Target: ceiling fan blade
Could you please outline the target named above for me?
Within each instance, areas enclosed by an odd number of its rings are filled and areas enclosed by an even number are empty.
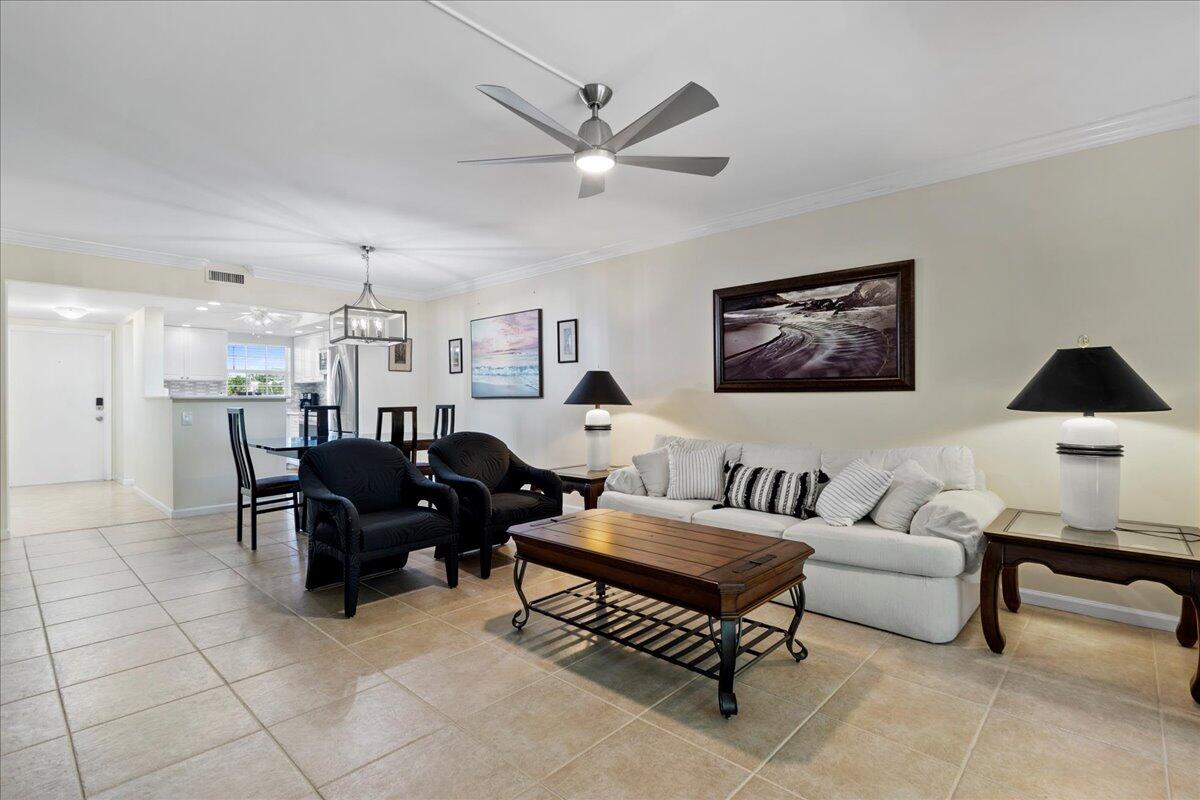
[[[617,155],[614,160],[619,164],[653,169],[709,176],[714,176],[721,172],[729,162],[729,157],[702,157]]]
[[[605,191],[605,178],[604,174],[583,174],[579,195],[580,199],[600,194]]]
[[[505,87],[493,85],[477,85],[477,89],[511,111],[562,143],[573,151],[590,146],[576,135],[513,92]]]
[[[689,83],[602,144],[603,148],[616,152],[696,117],[719,106],[714,96],[700,85],[693,82]]]
[[[562,154],[541,155],[485,159],[461,160],[457,163],[464,164],[481,164],[485,165],[508,164],[572,162],[574,156],[571,152]]]

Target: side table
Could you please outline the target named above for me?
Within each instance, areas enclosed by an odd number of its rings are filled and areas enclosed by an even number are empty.
[[[1182,596],[1181,618],[1175,634],[1180,645],[1189,648],[1197,642],[1197,610],[1200,605],[1200,530],[1194,527],[1123,521],[1112,531],[1086,531],[1067,526],[1058,514],[1009,508],[983,530],[987,541],[981,572],[981,618],[986,641],[993,652],[1002,653],[1006,642],[999,623],[998,602],[1002,592],[1007,607],[1016,613],[1020,606],[1017,566],[1027,561],[1042,564],[1055,573],[1127,585],[1138,579],[1160,582]],[[1190,687],[1193,699],[1200,704],[1200,661]]]
[[[583,497],[585,510],[590,510],[596,508],[598,499],[603,492],[606,479],[611,472],[620,467],[614,466],[600,470],[588,470],[586,464],[552,468],[552,470],[562,480],[565,492],[578,491]]]

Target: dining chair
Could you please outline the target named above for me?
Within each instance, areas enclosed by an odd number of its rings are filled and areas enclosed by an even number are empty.
[[[292,510],[296,532],[304,530],[305,514],[298,476],[294,474],[257,478],[247,437],[244,408],[227,408],[229,433],[238,484],[237,501],[237,542],[243,541],[243,523],[244,509],[250,508],[251,550],[257,550],[257,516],[269,512]]]
[[[400,449],[411,462],[416,463],[417,425],[417,406],[399,406],[395,407],[378,407],[377,412],[376,440],[389,442]],[[406,442],[406,426],[405,422],[407,415],[411,415],[412,422],[411,435]],[[388,437],[384,437],[383,423],[385,415],[390,415],[390,427]]]
[[[456,408],[454,404],[435,404],[435,424],[433,434],[435,439],[451,434],[455,432],[455,420]]]
[[[329,424],[330,415],[334,417],[335,430],[340,434],[342,430],[342,425],[339,405],[312,405],[301,408],[303,414],[302,423],[302,436],[306,438],[310,437],[310,414],[315,418],[315,436],[322,438],[328,438],[330,429]]]

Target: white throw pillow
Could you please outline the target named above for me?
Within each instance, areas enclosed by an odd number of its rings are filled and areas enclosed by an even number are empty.
[[[817,500],[815,511],[830,526],[849,526],[867,515],[887,490],[892,478],[892,473],[869,465],[861,459],[856,459],[835,476],[820,494]]]
[[[644,485],[647,495],[661,497],[666,495],[670,478],[667,447],[663,447],[643,454],[635,455],[631,459]]]
[[[695,449],[674,444],[667,448],[669,473],[669,480],[666,496],[670,499],[692,499],[717,500],[721,498],[724,486],[724,462],[725,446],[719,445]]]
[[[881,527],[907,533],[913,517],[919,509],[942,491],[944,485],[942,481],[932,476],[916,460],[908,460],[903,463],[893,472],[891,484],[870,514],[873,521]]]

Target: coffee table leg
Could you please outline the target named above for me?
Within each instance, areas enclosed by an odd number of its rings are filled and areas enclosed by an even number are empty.
[[[514,568],[513,577],[515,589],[522,604],[522,608],[515,612],[512,618],[512,624],[514,628],[520,629],[528,622],[530,615],[530,607],[523,591],[522,584],[523,578],[528,562],[523,559],[517,558],[514,563]]]
[[[998,654],[1003,652],[1005,645],[1005,638],[1000,629],[998,609],[1000,575],[1002,567],[1002,545],[993,541],[987,544],[981,568],[981,620],[986,642],[991,650]]]
[[[721,659],[719,677],[719,710],[726,719],[737,713],[737,703],[733,688],[734,675],[736,666],[736,660],[740,637],[740,619],[721,619],[721,636],[720,649]]]
[[[786,646],[796,661],[804,660],[808,655],[808,651],[805,645],[795,637],[799,625],[805,610],[805,591],[801,582],[789,590],[792,601],[794,613],[787,632]],[[795,648],[798,643],[800,649]]]
[[[1182,647],[1190,647],[1197,643],[1198,634],[1197,609],[1196,603],[1190,598],[1184,596],[1181,601],[1181,609],[1180,620],[1176,629],[1177,640]]]

